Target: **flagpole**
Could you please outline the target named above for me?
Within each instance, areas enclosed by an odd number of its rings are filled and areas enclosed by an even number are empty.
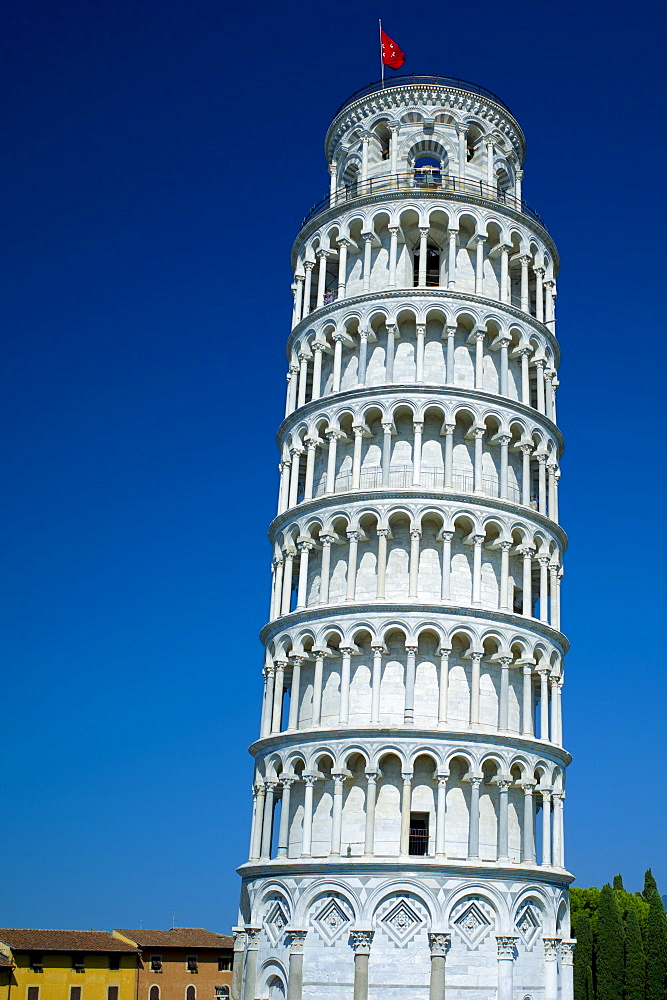
[[[380,46],[381,68],[381,79],[382,87],[384,87],[384,63],[382,51],[382,26],[381,19],[379,19],[379,32]]]

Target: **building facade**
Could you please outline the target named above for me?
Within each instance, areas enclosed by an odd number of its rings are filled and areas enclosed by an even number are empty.
[[[266,650],[261,733],[251,750],[256,762],[250,859],[243,867],[233,1000],[466,1000],[572,1000],[572,952],[563,835],[564,776],[569,757],[562,743],[561,695],[566,641],[560,626],[560,585],[566,538],[558,522],[559,465],[563,444],[556,420],[559,350],[554,330],[558,252],[542,221],[522,200],[524,136],[500,98],[465,81],[421,77],[392,79],[353,95],[338,111],[325,139],[331,191],[304,221],[293,248],[294,298],[285,417],[278,431],[281,452],[278,512],[270,530],[274,553],[270,620],[261,633]]]
[[[134,946],[138,951],[136,1000],[229,1000],[231,993],[233,950],[233,938],[200,928],[179,928],[167,930],[131,929],[114,930],[114,936]]]
[[[9,966],[6,976],[0,979],[0,1000],[136,1000],[137,950],[133,944],[116,939],[109,932],[0,928],[0,952]]]

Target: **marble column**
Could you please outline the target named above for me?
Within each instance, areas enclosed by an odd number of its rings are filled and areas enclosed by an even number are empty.
[[[429,932],[428,936],[431,959],[429,994],[429,1000],[445,1000],[446,958],[451,942],[451,937],[450,933]]]
[[[496,935],[497,946],[498,974],[497,1000],[513,1000],[513,971],[516,948],[518,937],[510,935]]]
[[[544,971],[545,978],[544,985],[544,1000],[558,1000],[558,960],[560,948],[560,939],[555,937],[543,937],[545,958]]]
[[[257,985],[257,968],[258,960],[259,940],[261,932],[261,927],[255,927],[246,925],[245,931],[246,941],[246,951],[245,970],[243,986],[243,1000],[255,1000]]]
[[[370,952],[374,931],[370,930],[356,930],[350,932],[354,954],[354,975],[353,1000],[368,1000],[369,977],[368,973]]]
[[[231,991],[231,1000],[241,1000],[243,977],[243,969],[245,952],[246,934],[243,928],[235,927],[233,929],[234,948],[232,980]]]
[[[302,1000],[303,988],[303,968],[304,944],[308,931],[302,930],[288,929],[285,933],[290,946],[287,992],[287,1000]]]

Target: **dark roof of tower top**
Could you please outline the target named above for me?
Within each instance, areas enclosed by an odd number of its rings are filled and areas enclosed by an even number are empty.
[[[497,103],[511,114],[511,110],[507,104],[491,91],[481,86],[466,80],[437,75],[423,75],[413,74],[403,76],[387,77],[384,82],[378,81],[356,91],[347,99],[343,102],[334,115],[336,117],[349,105],[360,98],[377,91],[414,84],[441,85],[451,87],[480,95]]]

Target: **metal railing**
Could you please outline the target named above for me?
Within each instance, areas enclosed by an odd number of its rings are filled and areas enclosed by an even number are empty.
[[[448,192],[462,194],[467,194],[507,206],[523,213],[544,226],[541,217],[521,199],[517,199],[514,195],[484,181],[471,178],[461,178],[437,171],[429,172],[408,171],[390,174],[385,174],[362,181],[358,181],[329,195],[313,206],[303,220],[302,226],[316,215],[330,207],[340,206],[352,201],[377,194],[406,191]]]
[[[338,116],[344,108],[362,97],[380,90],[419,84],[426,85],[438,85],[451,87],[473,93],[491,100],[503,107],[512,115],[509,106],[494,93],[486,88],[463,79],[437,75],[411,75],[387,77],[384,81],[376,81],[356,91],[342,103],[336,112],[334,117]]]
[[[440,492],[444,491],[444,468],[422,467],[419,478],[419,484],[414,483],[414,475],[412,466],[395,466],[390,469],[387,484],[383,484],[382,469],[378,466],[360,470],[359,490],[392,489],[421,489]],[[474,475],[454,468],[452,476],[452,490],[461,493],[474,493]],[[498,478],[491,476],[482,476],[482,489],[485,496],[492,498],[499,498],[500,494]],[[352,472],[344,472],[335,476],[334,493],[349,492],[352,488]],[[508,484],[507,499],[515,503],[521,503],[521,490],[513,484]],[[326,478],[322,477],[313,495],[317,498],[326,494]]]

